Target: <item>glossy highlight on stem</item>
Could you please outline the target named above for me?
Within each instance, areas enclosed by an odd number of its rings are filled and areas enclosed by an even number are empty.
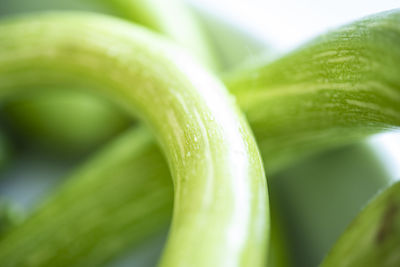
[[[167,244],[160,265],[165,266],[186,266],[193,263],[199,266],[259,266],[264,262],[268,228],[268,204],[265,177],[259,154],[253,137],[244,119],[231,101],[223,85],[200,67],[187,55],[159,37],[131,24],[104,16],[72,13],[55,13],[44,15],[30,16],[2,21],[0,27],[0,95],[4,98],[36,88],[83,87],[100,94],[116,103],[132,114],[143,118],[156,135],[168,160],[174,182],[175,198],[172,224]]]

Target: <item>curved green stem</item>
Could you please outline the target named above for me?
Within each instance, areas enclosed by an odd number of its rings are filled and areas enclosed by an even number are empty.
[[[0,16],[6,15],[31,12],[62,10],[89,11],[99,13],[103,13],[119,17],[142,25],[168,37],[185,47],[202,62],[210,68],[217,69],[217,64],[207,36],[200,25],[183,0],[171,0],[167,2],[162,0],[71,0],[67,1],[59,0],[8,0],[1,3]]]
[[[7,123],[6,127],[12,129],[14,134],[19,135],[21,140],[26,140],[45,150],[51,151],[64,158],[84,154],[128,127],[131,122],[130,118],[116,108],[95,97],[84,94],[80,91],[67,88],[63,91],[45,90],[41,93],[29,94],[11,100],[0,108]],[[210,68],[217,69],[217,65],[214,59],[213,52],[206,35],[194,16],[182,0],[172,0],[167,2],[162,0],[113,0],[109,1],[99,0],[72,0],[68,1],[52,0],[14,0],[1,4],[0,15],[62,9],[75,10],[87,10],[114,15],[140,24],[172,39],[184,47]],[[82,130],[77,131],[77,127]]]
[[[188,48],[197,58],[207,66],[213,69],[217,69],[217,61],[211,48],[207,36],[198,22],[182,0],[169,0],[167,4],[164,0],[102,0],[110,9],[125,18],[145,26],[156,31],[164,34],[183,46]]]
[[[107,261],[127,247],[140,244],[143,240],[166,228],[171,219],[173,196],[172,183],[167,164],[152,136],[142,127],[128,132],[98,153],[95,157],[72,173],[60,190],[20,225],[16,226],[1,239],[0,246],[0,258],[3,266],[98,266]]]
[[[371,134],[392,129],[398,129],[400,122],[400,12],[396,10],[368,17],[362,20],[326,34],[295,51],[270,64],[258,64],[251,68],[233,73],[225,78],[227,86],[236,97],[240,106],[247,116],[256,137],[264,158],[266,170],[272,172],[301,157],[320,150],[339,145],[347,144]]]
[[[325,267],[334,266],[349,266],[353,267],[362,266],[383,266],[392,267],[400,265],[400,258],[399,254],[400,246],[400,183],[398,182],[382,192],[364,208],[364,210],[356,217],[336,243],[323,262],[321,266]]]
[[[269,186],[271,192],[270,199],[272,207],[277,203],[283,219],[290,251],[294,262],[300,266],[317,266],[331,247],[364,205],[380,190],[388,185],[390,177],[376,152],[368,145],[355,144],[353,145],[316,155],[291,166],[270,179]],[[272,218],[271,229],[274,229],[274,223]],[[273,245],[273,240],[271,240],[271,248]],[[272,209],[271,215],[275,214]]]
[[[0,26],[0,94],[3,98],[21,91],[50,86],[56,87],[73,86],[88,88],[113,100],[132,114],[137,114],[146,120],[156,134],[167,157],[174,180],[175,198],[172,224],[169,237],[161,263],[162,266],[186,266],[194,263],[198,266],[257,266],[263,263],[267,234],[267,195],[263,169],[256,145],[248,127],[220,83],[194,63],[188,56],[160,38],[144,30],[118,20],[96,15],[64,14],[58,13],[3,21]]]
[[[397,97],[400,81],[399,69],[397,65],[399,61],[399,12],[391,12],[368,18],[351,26],[347,26],[318,39],[310,44],[271,64],[259,66],[255,69],[243,72],[236,77],[227,79],[240,104],[244,107],[259,141],[262,145],[264,158],[270,171],[310,152],[361,138],[371,133],[397,127],[399,123],[398,118],[388,110],[398,112]]]

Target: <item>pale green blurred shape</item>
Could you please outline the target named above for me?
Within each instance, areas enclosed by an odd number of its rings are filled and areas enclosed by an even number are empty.
[[[292,254],[294,258],[295,266],[317,266],[342,232],[343,232],[354,217],[358,214],[361,209],[380,189],[385,187],[389,184],[390,176],[383,167],[377,154],[367,144],[358,144],[317,155],[282,171],[270,180],[270,189],[272,201],[276,200],[283,217]]]
[[[98,146],[124,130],[133,123],[125,113],[116,108],[108,102],[95,96],[89,94],[85,94],[84,91],[66,90],[57,91],[55,90],[43,90],[36,94],[20,96],[16,98],[6,101],[0,110],[3,117],[4,124],[23,145],[34,146],[36,149],[57,154],[63,158],[70,158],[86,154],[94,149]]]
[[[398,182],[383,191],[368,204],[352,222],[338,240],[321,265],[323,267],[337,266],[352,267],[377,266],[386,267],[396,267],[400,265],[400,183]]]
[[[310,239],[308,242],[309,247],[303,243],[304,239],[295,236],[291,238],[298,238],[297,243],[298,245],[296,250],[299,249],[310,250],[305,252],[302,256],[310,254],[311,256],[309,260],[316,262],[315,258],[320,258],[332,243],[334,239],[344,228],[346,224],[357,211],[374,192],[384,184],[387,182],[384,178],[380,179],[379,177],[385,177],[384,171],[379,167],[378,159],[367,159],[366,161],[368,165],[374,171],[358,172],[354,170],[360,167],[346,163],[350,162],[348,157],[344,156],[343,160],[345,164],[341,167],[340,171],[336,170],[331,172],[325,170],[330,170],[330,164],[320,164],[323,162],[336,161],[335,157],[340,158],[348,153],[339,151],[337,156],[333,155],[327,159],[322,155],[322,159],[316,158],[306,163],[304,163],[305,167],[308,171],[300,171],[294,167],[297,171],[290,170],[281,175],[293,178],[286,178],[291,181],[296,179],[300,185],[294,184],[291,182],[285,185],[283,191],[296,192],[295,194],[283,194],[282,198],[287,198],[290,200],[282,200],[283,203],[287,201],[292,202],[299,206],[299,209],[292,210],[289,206],[287,213],[293,212],[295,217],[302,212],[300,208],[304,208],[304,218],[300,220],[300,227],[303,227],[307,229],[312,229],[310,236],[309,234]],[[333,188],[337,188],[341,191],[345,191],[344,195],[348,199],[352,199],[353,195],[348,192],[351,188],[347,188],[350,181],[347,180],[355,180],[350,184],[361,186],[368,179],[366,173],[371,174],[372,183],[365,188],[358,190],[360,195],[361,196],[353,196],[360,201],[348,205],[344,205],[341,210],[334,214],[343,213],[343,219],[342,215],[334,217],[335,220],[329,220],[328,217],[321,217],[326,220],[315,219],[311,219],[314,215],[319,213],[318,209],[312,210],[313,205],[319,204],[311,199],[312,195],[307,193],[309,191],[303,191],[305,185],[312,185],[316,192],[322,192],[318,189],[318,185],[325,189],[326,185],[321,181],[322,179],[325,183],[329,178],[320,179],[319,174],[324,172],[324,176],[330,176],[338,184],[330,184],[331,186],[332,192],[336,192]],[[229,61],[236,62],[240,61],[244,58],[233,51],[231,53],[233,57],[223,56],[227,58],[227,65],[230,65]],[[349,154],[352,155],[351,159],[356,159],[360,157],[362,158],[364,154],[363,149],[357,150],[361,153],[355,153],[351,147]],[[335,203],[329,203],[329,199],[335,202],[335,199],[324,198],[328,207],[338,208]],[[324,231],[332,225],[332,231]],[[81,142],[87,142],[89,139],[82,138]],[[337,177],[348,177],[348,179],[337,179]],[[320,183],[315,184],[313,181],[319,179]],[[315,179],[310,178],[312,175],[316,175]],[[271,186],[271,191],[274,191],[274,185]],[[53,120],[50,115],[42,115],[45,116],[50,116],[49,120]],[[239,59],[231,60],[234,56]],[[90,114],[86,114],[88,117],[91,121]],[[66,121],[63,125],[67,125],[69,121]],[[103,103],[97,107],[103,107]],[[315,171],[311,171],[312,174],[309,174],[310,169]],[[296,254],[302,253],[298,251],[294,253]],[[47,105],[46,101],[43,105]],[[96,112],[92,114],[96,116]],[[368,154],[365,158],[369,158]],[[323,210],[321,214],[325,214]],[[329,174],[325,175],[326,171]],[[307,189],[313,192],[310,188]],[[311,203],[310,207],[307,205]],[[224,40],[230,40],[229,38]],[[68,131],[64,132],[68,134]],[[73,135],[76,132],[72,132]],[[68,140],[67,138],[62,140]],[[372,166],[378,166],[377,168]],[[349,172],[349,174],[343,174]],[[325,212],[328,212],[328,208]],[[298,167],[302,169],[303,167]],[[315,170],[319,169],[319,171]]]
[[[65,157],[87,154],[100,145],[120,133],[132,124],[132,120],[121,111],[102,99],[92,95],[85,94],[75,88],[67,88],[56,91],[45,90],[30,96],[23,96],[10,100],[2,107],[1,112],[7,122],[6,126],[14,133],[19,133],[20,139],[36,143],[36,147],[41,148]],[[213,53],[213,48],[196,17],[191,12],[181,0],[171,0],[167,3],[159,0],[134,0],[130,1],[80,0],[63,1],[59,0],[0,0],[0,16],[7,16],[27,13],[60,10],[78,10],[103,13],[119,17],[135,22],[160,33],[182,45],[203,63],[213,69],[217,69],[217,58]]]

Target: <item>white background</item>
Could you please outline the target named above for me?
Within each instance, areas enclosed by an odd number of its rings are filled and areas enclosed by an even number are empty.
[[[270,43],[283,50],[291,49],[300,43],[330,28],[336,27],[340,25],[370,14],[400,7],[400,0],[331,0],[327,1],[319,0],[189,0],[189,2],[207,9],[245,28]]]

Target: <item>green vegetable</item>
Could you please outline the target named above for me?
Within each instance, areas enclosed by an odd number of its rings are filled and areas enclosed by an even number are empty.
[[[297,159],[328,148],[351,143],[374,133],[386,131],[400,126],[400,69],[398,65],[400,61],[400,12],[396,10],[371,16],[322,36],[293,52],[270,64],[259,64],[249,69],[238,71],[225,77],[227,86],[237,98],[238,103],[247,116],[255,134],[263,156],[266,170],[272,172]]]
[[[334,266],[400,266],[400,260],[399,253],[400,245],[400,183],[397,182],[379,194],[376,198],[371,201],[349,226],[337,242],[321,265],[325,267]]]
[[[80,90],[74,90],[70,88],[55,91],[44,87],[41,91],[15,98],[5,103],[1,111],[6,120],[6,127],[12,129],[14,135],[18,135],[20,140],[31,143],[45,151],[55,153],[63,158],[86,154],[92,151],[100,144],[128,128],[132,121],[125,113],[104,99],[85,94]],[[110,14],[116,16],[139,23],[148,28],[163,34],[181,44],[206,65],[213,69],[218,69],[217,64],[214,59],[213,51],[201,26],[183,2],[179,0],[165,1],[155,0],[137,1],[127,1],[79,0],[63,1],[55,0],[51,1],[45,0],[16,0],[11,1],[3,0],[0,4],[1,8],[0,13],[6,15],[56,9],[79,10],[87,10]]]
[[[400,75],[397,67],[400,57],[399,45],[400,13],[395,11],[371,17],[331,33],[270,64],[262,64],[248,70],[242,70],[227,76],[226,82],[238,97],[238,101],[246,112],[262,149],[268,171],[274,172],[292,162],[318,151],[358,140],[370,134],[399,127],[399,93]],[[6,29],[4,40],[0,37],[0,67],[0,86],[10,90],[22,87],[26,89],[48,85],[58,87],[61,80],[87,88],[96,88],[131,112],[130,106],[131,96],[122,84],[128,78],[120,73],[136,72],[119,67],[136,56],[141,59],[141,53],[117,60],[105,60],[116,55],[104,53],[102,43],[90,43],[90,38],[97,39],[97,31],[119,38],[117,57],[123,51],[130,51],[125,43],[132,45],[131,39],[114,30],[118,27],[108,21],[97,25],[85,25],[91,29],[88,39],[78,45],[65,24],[63,34],[52,33],[60,50],[44,49],[39,52],[32,48],[43,47],[48,48],[48,39],[40,40],[25,37],[22,45],[17,26],[25,22],[9,22],[0,27],[0,33]],[[177,159],[185,158],[193,166],[206,165],[205,159],[213,158],[222,165],[214,165],[214,171],[223,174],[233,172],[227,166],[234,168],[242,161],[233,162],[219,157],[232,150],[218,134],[222,132],[234,133],[225,128],[215,131],[215,117],[206,117],[205,122],[211,130],[207,134],[213,137],[212,155],[208,157],[194,154],[199,148],[194,147],[200,139],[191,132],[204,129],[193,124],[185,125],[196,113],[186,112],[175,116],[176,120],[186,131],[183,139],[188,142],[178,143],[171,135],[182,133],[167,122],[171,118],[161,112],[174,109],[162,107],[163,101],[170,101],[170,97],[160,100],[155,93],[152,97],[160,102],[152,106],[155,110],[136,100],[139,110],[145,110],[153,123],[152,127],[159,135],[175,175],[175,189],[186,186],[195,193],[182,202],[179,193],[184,191],[176,191],[175,218],[182,209],[181,204],[194,206],[183,211],[189,213],[200,205],[194,202],[203,195],[198,188],[205,181],[198,179],[202,173],[190,168]],[[170,242],[164,257],[164,264],[176,265],[188,260],[207,266],[217,262],[214,257],[221,261],[218,265],[224,264],[238,254],[221,251],[223,239],[215,235],[226,233],[227,229],[220,224],[216,227],[194,228],[189,229],[181,226],[174,218],[173,225],[186,233],[181,235],[189,239],[203,238],[211,242],[198,242],[205,247],[196,246],[196,255],[187,256],[194,246],[186,240],[178,244]],[[152,78],[151,85],[144,83],[146,89],[151,90],[158,84],[167,91],[172,89],[162,84],[167,80],[172,83],[176,69],[170,73],[173,63],[168,61],[166,73],[158,71],[161,66],[148,62],[147,58],[140,63],[146,63],[156,70],[153,74],[137,72],[135,81],[146,78]],[[246,244],[242,266],[257,266],[250,260],[261,261],[265,242]],[[256,149],[252,147],[246,159],[258,163],[254,172],[258,180],[253,181],[249,195],[255,196],[262,186],[260,167],[256,154]],[[27,229],[35,235],[47,226],[33,223]],[[215,208],[213,215],[217,218],[228,219],[227,211]],[[154,50],[147,51],[148,47],[139,47],[155,57],[155,62],[165,57]],[[177,174],[181,171],[187,172],[197,183],[187,186],[193,180],[185,180]],[[171,140],[177,145],[182,144],[185,149],[180,155],[170,145]],[[396,243],[384,247],[384,253],[392,253],[398,247]],[[103,83],[126,94],[125,99],[102,85]],[[218,194],[217,199],[230,207],[235,203]],[[253,210],[251,220],[266,220],[260,213]],[[225,175],[220,175],[219,189],[225,193]],[[173,96],[191,109],[200,104],[195,101],[186,103],[186,94],[184,102]],[[256,199],[248,206],[254,208],[260,203],[265,204],[265,199]],[[59,62],[62,52],[68,54],[68,61],[55,63],[56,58]],[[16,242],[23,248],[24,244],[15,227]],[[255,224],[246,233],[255,240]],[[30,22],[28,36],[40,22]],[[41,26],[41,35],[53,27],[45,23],[45,27]],[[226,104],[218,101],[210,108],[219,109]],[[250,135],[246,132],[244,138],[253,146]],[[235,157],[241,158],[241,153],[233,150]],[[100,75],[106,71],[112,79]],[[110,64],[93,64],[102,60]],[[238,120],[238,115],[228,108],[234,117]],[[78,81],[75,76],[76,72],[82,75]],[[86,197],[87,203],[97,203]],[[197,219],[190,222],[196,224],[202,221]],[[187,86],[190,82],[177,80]],[[80,61],[70,55],[79,55]],[[208,96],[210,88],[202,87],[206,91]],[[55,18],[48,20],[62,20],[67,18]],[[177,233],[172,229],[171,238]],[[189,79],[198,82],[195,76]],[[19,251],[17,245],[12,252]],[[74,23],[82,23],[83,18]],[[16,60],[12,55],[20,55]],[[369,219],[361,219],[365,224]],[[87,50],[78,50],[82,46]],[[357,255],[356,247],[353,255]],[[105,256],[113,253],[108,251]],[[93,227],[91,220],[89,228]]]
[[[316,266],[320,264],[326,254],[347,226],[369,200],[374,197],[379,189],[387,187],[391,178],[377,154],[371,147],[365,144],[355,144],[316,155],[286,168],[276,175],[269,177],[270,200],[271,206],[275,208],[271,212],[271,219],[274,214],[274,210],[280,212],[281,227],[286,231],[287,246],[293,259],[297,266]],[[273,218],[270,228],[274,229]],[[275,230],[270,233],[273,237]],[[271,247],[275,244],[271,240]]]
[[[216,61],[213,50],[209,43],[208,37],[187,6],[182,0],[169,0],[167,4],[162,0],[71,0],[67,1],[59,0],[0,0],[0,15],[23,14],[41,11],[68,10],[96,12],[116,16],[137,23],[168,37],[185,47],[202,62],[207,66],[213,69],[217,69],[218,64]]]
[[[109,9],[122,17],[145,26],[158,32],[162,33],[183,46],[189,49],[196,58],[212,69],[217,69],[218,64],[211,47],[210,48],[208,37],[204,32],[200,24],[195,18],[182,0],[170,0],[167,2],[160,0],[97,0],[100,2],[105,2]]]
[[[62,187],[55,195],[42,204],[36,212],[20,225],[13,227],[0,242],[0,260],[3,266],[99,266],[121,252],[127,247],[140,244],[144,240],[167,228],[172,214],[173,192],[171,178],[167,164],[159,149],[146,129],[142,127],[130,131],[119,138],[103,150],[91,160],[73,172]]]
[[[264,262],[268,227],[268,211],[264,172],[255,142],[243,118],[231,102],[222,85],[182,52],[161,38],[132,25],[119,20],[97,15],[55,13],[2,21],[0,28],[0,89],[3,99],[28,90],[47,87],[59,88],[66,87],[89,88],[112,100],[132,114],[137,114],[144,118],[156,134],[167,157],[174,180],[175,198],[172,224],[167,244],[161,262],[161,266],[186,266],[191,261],[200,266],[259,266]]]

